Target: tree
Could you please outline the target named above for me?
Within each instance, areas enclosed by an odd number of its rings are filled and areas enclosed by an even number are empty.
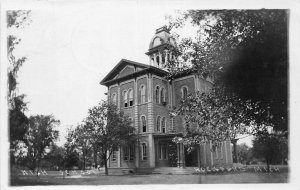
[[[105,169],[105,174],[108,175],[107,162],[113,152],[123,145],[130,143],[132,143],[136,140],[137,136],[134,132],[135,128],[131,126],[131,122],[127,116],[123,112],[118,110],[116,105],[109,102],[102,101],[98,105],[93,107],[88,111],[88,115],[83,126],[87,136],[88,136],[92,146],[99,152],[100,157],[104,161]],[[98,152],[94,152],[97,156]]]
[[[55,118],[51,115],[38,115],[34,116],[30,116],[29,120],[28,129],[28,130],[25,135],[27,148],[28,150],[27,158],[29,167],[33,170],[38,167],[40,167],[40,163],[43,158],[47,154],[46,149],[49,148],[58,137],[59,134],[57,130],[53,129],[60,123],[59,120],[53,119]]]
[[[252,153],[251,149],[247,144],[243,143],[238,145],[237,146],[237,159],[239,163],[241,163],[245,164],[250,163],[252,157]]]
[[[91,156],[92,147],[88,136],[86,133],[84,126],[80,125],[78,125],[75,129],[75,138],[78,152],[81,154],[83,163],[83,167],[82,165],[83,170],[85,170],[86,164],[87,159]]]
[[[77,150],[76,138],[75,134],[75,130],[69,129],[68,130],[68,131],[66,139],[67,140],[65,144],[64,145],[64,155],[63,153],[64,168],[65,170],[65,166],[68,169],[70,169],[75,166],[78,166],[79,162],[79,158]]]
[[[225,85],[227,89],[231,90],[240,98],[245,101],[249,100],[259,105],[262,109],[270,111],[270,118],[275,130],[287,130],[287,118],[288,114],[287,109],[287,67],[288,63],[287,54],[287,10],[191,10],[184,13],[181,18],[175,20],[170,22],[170,26],[181,27],[187,22],[190,22],[199,29],[195,38],[186,38],[181,41],[176,49],[175,54],[180,56],[181,65],[188,65],[188,71],[194,71],[204,78],[209,77],[214,78],[216,86],[221,85]],[[170,62],[168,66],[171,72],[169,77],[176,75],[179,70],[173,66],[179,63]],[[255,118],[258,125],[264,124],[266,118]]]
[[[183,38],[177,47],[169,49],[179,58],[169,62],[167,66],[169,71],[169,80],[182,73],[195,73],[204,78],[211,78],[214,82],[214,90],[206,95],[201,93],[197,93],[189,97],[179,109],[185,115],[187,134],[183,140],[186,145],[202,143],[212,140],[215,146],[223,139],[230,139],[235,145],[238,139],[235,134],[245,134],[244,128],[251,129],[245,131],[256,134],[262,126],[268,125],[273,126],[277,130],[287,131],[287,80],[287,11],[283,10],[193,10],[184,13],[174,21],[170,21],[170,27],[184,27],[185,23],[190,22],[198,29],[195,38]]]
[[[15,153],[19,151],[18,149],[19,145],[24,143],[24,136],[27,130],[28,119],[25,113],[27,106],[24,100],[25,94],[18,95],[16,91],[18,82],[17,81],[17,75],[20,68],[25,61],[27,57],[16,58],[14,54],[14,50],[21,40],[15,36],[9,35],[7,38],[7,55],[9,63],[8,72],[8,92],[9,122],[10,153],[11,165],[15,163]],[[20,10],[16,11],[6,11],[7,24],[8,29],[15,29],[25,25],[29,20],[30,11]]]
[[[267,165],[268,172],[269,170],[269,165],[272,164],[276,164],[284,162],[284,160],[287,160],[287,152],[288,154],[287,147],[287,133],[278,132],[274,131],[270,131],[269,132],[268,127],[264,127],[261,131],[258,132],[254,140],[253,141],[253,152],[255,157],[258,158],[263,158]]]

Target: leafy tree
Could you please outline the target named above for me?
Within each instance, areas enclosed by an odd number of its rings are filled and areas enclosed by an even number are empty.
[[[52,115],[38,115],[34,116],[31,116],[29,119],[28,130],[25,135],[26,140],[26,144],[28,148],[28,152],[27,157],[29,167],[34,170],[35,168],[40,167],[40,163],[43,158],[47,154],[46,149],[49,148],[58,137],[59,134],[57,130],[53,129],[60,123],[58,119],[57,121]]]
[[[251,133],[256,134],[261,126],[268,125],[274,126],[276,130],[287,130],[287,14],[287,10],[190,10],[170,22],[170,27],[184,27],[185,23],[190,22],[198,29],[195,38],[183,38],[177,47],[168,49],[179,58],[168,62],[169,78],[171,79],[183,73],[195,73],[204,78],[211,78],[214,82],[213,91],[207,94],[197,93],[189,97],[178,110],[185,115],[186,123],[186,132],[182,141],[188,146],[199,143],[203,143],[212,140],[215,147],[221,140],[230,139],[235,145],[238,139],[236,134]]]
[[[56,170],[58,169],[62,169],[63,167],[64,152],[64,148],[56,145],[57,144],[52,144],[54,145],[50,146],[50,151],[43,159],[49,163],[50,163],[51,167]]]
[[[181,18],[171,22],[169,26],[183,27],[185,22],[191,22],[198,30],[197,34],[195,38],[185,38],[179,44],[174,53],[181,56],[176,62],[181,62],[180,64],[188,66],[188,71],[194,71],[204,78],[209,77],[215,79],[215,86],[223,85],[244,101],[250,100],[258,105],[265,110],[269,110],[274,129],[279,130],[287,130],[287,67],[288,63],[287,54],[287,17],[288,15],[286,10],[191,10],[184,13]],[[170,77],[174,76],[182,71],[173,66],[180,63],[170,62],[168,67],[170,68]],[[256,115],[255,119],[258,125],[265,124],[265,118]]]
[[[252,151],[250,147],[246,144],[245,143],[241,144],[238,144],[237,147],[237,158],[238,162],[245,164],[246,163],[250,163],[251,160],[253,155],[252,156]]]
[[[65,144],[64,145],[64,158],[63,156],[64,164],[64,168],[70,169],[75,166],[78,166],[79,162],[79,158],[77,150],[76,138],[75,134],[75,130],[69,129],[68,128],[68,133],[66,139],[67,140]]]
[[[85,133],[89,138],[91,145],[96,148],[99,152],[100,158],[104,161],[105,169],[105,174],[108,175],[107,162],[111,155],[113,151],[117,149],[121,146],[135,141],[137,136],[134,132],[135,128],[131,126],[131,122],[127,116],[122,112],[118,110],[116,105],[109,102],[101,101],[98,105],[93,107],[88,111],[88,115],[83,126]]]
[[[267,165],[268,171],[269,169],[269,165],[272,164],[276,164],[281,163],[285,160],[287,160],[287,152],[288,154],[287,147],[287,133],[278,132],[274,131],[272,132],[268,131],[267,127],[264,127],[261,131],[260,130],[253,141],[253,152],[255,157],[258,158],[263,158]]]
[[[10,150],[11,165],[14,164],[16,152],[21,151],[17,149],[19,148],[18,144],[21,144],[25,142],[24,136],[27,130],[28,119],[25,113],[27,106],[24,100],[25,94],[18,95],[16,91],[18,82],[17,81],[17,75],[20,68],[25,61],[27,57],[16,58],[14,54],[14,50],[21,40],[15,36],[11,35],[8,35],[7,40],[7,55],[9,63],[8,72],[8,93],[9,117],[9,126]],[[8,29],[15,29],[25,25],[29,20],[30,11],[20,10],[16,11],[6,11],[7,24]]]
[[[87,159],[89,159],[90,158],[92,154],[91,153],[93,147],[92,147],[90,142],[89,137],[86,133],[84,126],[80,125],[78,125],[75,129],[75,136],[76,142],[75,142],[77,146],[78,152],[81,154],[83,163],[83,170],[85,170]]]

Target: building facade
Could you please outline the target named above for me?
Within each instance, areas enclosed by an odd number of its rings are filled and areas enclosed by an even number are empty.
[[[114,67],[100,83],[108,87],[108,98],[117,104],[118,108],[128,114],[134,126],[141,137],[138,143],[122,147],[113,152],[109,160],[109,168],[144,168],[167,167],[186,167],[191,166],[195,167],[220,166],[232,165],[232,157],[230,141],[224,141],[220,147],[215,151],[211,151],[212,147],[211,143],[204,144],[189,153],[182,144],[173,144],[172,139],[176,136],[180,136],[184,131],[184,123],[183,116],[170,117],[169,110],[175,105],[179,105],[181,100],[190,93],[198,91],[207,92],[212,87],[212,81],[203,79],[197,75],[192,73],[179,76],[171,81],[167,81],[165,77],[167,73],[164,66],[170,59],[177,59],[174,55],[165,51],[169,46],[177,45],[165,26],[156,30],[155,36],[151,39],[149,49],[146,55],[148,55],[150,64],[145,64],[123,59]]]

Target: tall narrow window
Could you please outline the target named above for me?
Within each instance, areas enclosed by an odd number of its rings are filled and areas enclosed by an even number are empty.
[[[157,65],[160,66],[160,59],[158,55],[156,58]]]
[[[161,100],[160,100],[162,104],[165,104],[166,100],[165,102],[165,89],[163,88],[161,88],[161,93],[160,97],[161,95]]]
[[[142,160],[147,160],[147,148],[145,143],[143,143],[142,146]]]
[[[116,161],[116,151],[113,151],[112,154],[112,161]]]
[[[124,146],[123,149],[124,155],[124,159],[125,161],[129,160],[129,150],[128,146]]]
[[[145,97],[146,93],[145,87],[143,84],[140,88],[140,97],[141,95],[140,99],[140,103],[142,104],[146,102],[146,95]]]
[[[124,107],[128,107],[128,92],[126,91],[124,91],[123,96],[124,103]]]
[[[166,55],[162,54],[162,64],[166,63],[165,62],[165,56]]]
[[[166,133],[166,122],[165,117],[163,117],[161,123],[161,127],[162,129],[161,128],[162,133]]]
[[[115,93],[113,94],[112,95],[111,100],[115,105],[117,102],[117,97]]]
[[[145,116],[143,116],[141,117],[142,125],[142,132],[147,132],[146,121],[146,120]]]
[[[130,161],[134,160],[134,147],[135,146],[131,145],[129,147],[129,158],[130,156],[129,160],[132,160]]]
[[[133,90],[131,89],[129,89],[129,106],[133,106]]]
[[[158,116],[157,119],[157,132],[160,132],[161,122],[160,116]]]
[[[155,95],[156,103],[159,103],[159,86],[156,87]]]
[[[182,98],[185,99],[187,98],[188,91],[187,87],[182,87]]]

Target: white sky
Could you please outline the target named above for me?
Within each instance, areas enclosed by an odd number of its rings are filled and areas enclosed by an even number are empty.
[[[95,105],[102,99],[106,98],[104,94],[107,90],[107,88],[99,84],[100,80],[123,58],[143,63],[148,64],[148,58],[145,54],[156,29],[164,25],[165,21],[164,17],[166,13],[174,11],[164,11],[152,9],[140,9],[138,6],[127,9],[123,7],[111,6],[92,6],[92,4],[83,4],[83,6],[59,6],[54,4],[45,9],[33,9],[31,15],[32,21],[29,26],[19,30],[18,36],[22,39],[21,43],[17,47],[16,53],[21,56],[26,56],[28,59],[21,68],[18,79],[19,83],[19,92],[27,95],[26,100],[29,102],[27,115],[42,114],[52,114],[61,121],[60,130],[62,133],[68,127],[81,122],[86,117],[88,108]]]
[[[108,89],[104,86],[98,84],[112,68],[123,58],[143,63],[148,64],[148,57],[144,54],[148,49],[149,43],[154,34],[156,29],[166,24],[165,15],[175,13],[175,9],[167,9],[168,4],[164,3],[160,6],[155,6],[155,4],[141,4],[134,2],[126,4],[108,4],[105,0],[101,3],[91,3],[95,1],[84,3],[58,3],[54,1],[51,3],[45,3],[40,6],[30,6],[32,22],[24,28],[18,30],[16,35],[22,39],[21,43],[17,47],[16,54],[28,58],[22,67],[19,73],[19,92],[27,95],[28,109],[27,115],[44,114],[53,114],[55,118],[61,121],[60,127],[59,127],[61,143],[63,143],[67,128],[75,125],[81,122],[86,116],[89,108],[96,105],[99,101],[107,98],[104,94]],[[237,142],[250,144],[250,138],[245,138]]]

